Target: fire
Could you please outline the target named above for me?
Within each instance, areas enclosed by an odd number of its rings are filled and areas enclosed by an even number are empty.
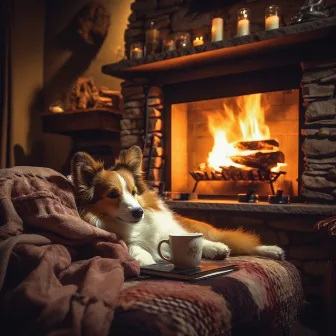
[[[242,96],[234,99],[234,104],[223,103],[223,111],[208,114],[208,121],[209,129],[214,140],[214,145],[208,157],[208,166],[216,170],[220,171],[222,167],[234,166],[243,169],[248,169],[247,167],[236,163],[231,160],[231,156],[247,156],[256,152],[252,150],[242,150],[235,147],[236,143],[242,141],[257,141],[271,139],[271,135],[269,127],[265,124],[265,113],[264,108],[261,102],[261,94],[254,94],[252,95]],[[287,164],[278,164],[278,166],[273,168],[272,171],[279,171],[280,167]],[[259,152],[272,152],[272,150],[259,150]]]

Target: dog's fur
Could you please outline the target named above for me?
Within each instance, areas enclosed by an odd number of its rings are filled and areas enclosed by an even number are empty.
[[[81,152],[75,154],[72,161],[72,171],[71,175],[75,190],[76,198],[81,217],[90,224],[117,234],[128,246],[130,254],[142,265],[153,264],[160,259],[157,250],[158,243],[162,240],[168,238],[170,233],[176,234],[190,232],[198,232],[203,233],[203,257],[213,259],[225,259],[229,254],[240,255],[255,255],[264,256],[276,259],[284,259],[284,252],[279,246],[265,246],[261,244],[258,236],[241,230],[221,230],[199,221],[188,219],[173,213],[158,196],[157,194],[148,188],[142,177],[142,153],[140,147],[134,146],[128,150],[121,153],[114,166],[108,170],[104,169],[102,162],[96,161],[88,154]]]

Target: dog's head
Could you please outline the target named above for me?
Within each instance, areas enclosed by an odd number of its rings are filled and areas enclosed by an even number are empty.
[[[94,160],[89,154],[81,152],[76,153],[72,160],[72,171],[71,173],[76,195],[80,208],[90,209],[90,211],[101,218],[108,217],[123,223],[138,223],[143,218],[144,212],[138,198],[140,194],[144,193],[147,187],[142,177],[142,154],[141,150],[138,146],[134,146],[126,151],[123,151],[115,162],[115,166],[109,169],[104,169],[102,162]]]

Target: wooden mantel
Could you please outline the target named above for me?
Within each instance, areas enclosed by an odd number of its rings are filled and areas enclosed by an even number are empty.
[[[146,82],[158,85],[179,83],[192,80],[202,79],[237,73],[262,69],[273,67],[290,65],[300,62],[313,60],[322,55],[334,56],[336,52],[336,16],[328,18],[285,27],[274,30],[257,32],[247,36],[237,37],[231,40],[205,44],[205,45],[183,50],[174,51],[152,55],[136,60],[123,60],[117,63],[105,65],[101,68],[104,74],[127,80],[142,79]]]

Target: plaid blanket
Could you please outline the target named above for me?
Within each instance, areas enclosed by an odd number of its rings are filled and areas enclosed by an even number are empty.
[[[187,284],[175,281],[139,280],[139,265],[128,253],[126,245],[113,234],[93,227],[81,220],[77,211],[71,184],[64,176],[50,169],[34,167],[18,167],[0,170],[0,336],[30,335],[34,336],[43,335],[100,335],[227,335],[248,330],[249,334],[286,335],[290,324],[295,318],[302,301],[302,291],[297,270],[290,263],[250,257],[233,258],[241,270],[227,276],[209,279],[195,284]]]
[[[217,277],[191,284],[187,284],[175,281],[157,280],[133,281],[124,283],[111,328],[111,335],[139,335],[139,330],[141,335],[232,335],[289,335],[291,326],[297,317],[298,312],[303,302],[303,294],[299,275],[297,269],[291,264],[285,261],[280,262],[264,258],[246,256],[229,258],[239,266],[239,270],[224,276]]]

